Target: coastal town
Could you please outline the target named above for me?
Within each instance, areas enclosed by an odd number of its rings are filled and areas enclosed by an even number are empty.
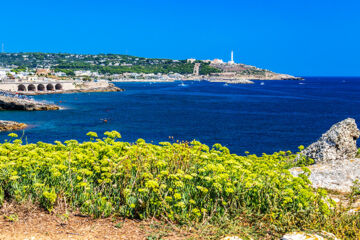
[[[234,62],[234,54],[232,50],[230,59],[227,63],[221,59],[205,60],[199,60],[192,58],[184,60],[155,59],[134,57],[125,55],[109,54],[90,55],[78,54],[57,54],[35,53],[0,53],[0,90],[20,93],[29,95],[70,92],[93,91],[122,91],[110,83],[113,82],[139,82],[143,81],[160,82],[165,82],[195,80],[195,81],[204,80],[215,82],[219,82],[247,84],[252,83],[252,80],[271,80],[302,79],[289,75],[276,73],[249,65]]]

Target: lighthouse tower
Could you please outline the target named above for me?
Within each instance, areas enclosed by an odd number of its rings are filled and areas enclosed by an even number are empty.
[[[227,63],[230,64],[235,64],[233,57],[233,51],[231,51],[231,60]]]

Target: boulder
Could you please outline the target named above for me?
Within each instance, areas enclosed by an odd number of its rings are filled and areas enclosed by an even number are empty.
[[[315,164],[307,167],[311,172],[309,178],[314,188],[322,188],[342,193],[350,193],[355,180],[360,180],[360,159],[346,159],[339,162]],[[292,175],[297,176],[303,172],[302,168],[298,168],[289,169]]]
[[[306,156],[314,159],[316,164],[307,167],[311,172],[309,178],[314,188],[323,188],[336,191],[332,194],[337,194],[337,197],[328,195],[335,203],[356,208],[348,212],[350,214],[357,214],[360,209],[359,205],[351,203],[347,200],[343,201],[337,198],[347,196],[337,193],[351,193],[355,181],[360,179],[360,159],[357,159],[356,156],[358,151],[356,142],[360,134],[354,119],[349,118],[334,125],[316,142],[312,144],[301,153]],[[332,234],[324,232],[318,233],[295,232],[284,235],[280,240],[296,240],[315,239],[322,240],[339,239]],[[302,168],[293,168],[289,171],[295,176],[297,176],[303,172]]]
[[[311,181],[314,188],[323,188],[342,193],[350,193],[355,180],[360,180],[360,159],[356,159],[356,157],[358,150],[356,142],[360,134],[354,119],[349,118],[335,124],[316,142],[312,144],[302,151],[301,154],[314,159],[316,164],[307,167],[311,172],[309,179]],[[292,175],[297,176],[303,172],[302,168],[292,168],[290,171]]]
[[[297,232],[292,232],[294,233],[289,233],[285,235],[280,239],[283,240],[339,240],[336,236],[330,233],[324,232],[318,233],[314,234],[316,233]]]
[[[314,159],[315,163],[327,163],[341,161],[345,159],[351,159],[355,158],[358,150],[357,147],[356,142],[359,137],[360,133],[359,129],[358,129],[354,119],[349,118],[335,124],[316,142],[312,144],[300,153],[310,158]]]

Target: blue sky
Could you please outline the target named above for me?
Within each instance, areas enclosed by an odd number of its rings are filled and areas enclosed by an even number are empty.
[[[219,0],[215,1],[191,0],[129,0],[125,1],[105,0],[18,1],[1,1],[0,28],[0,42],[4,43],[6,52],[26,52],[31,51],[85,53],[116,53],[150,57],[181,59],[191,58],[204,59],[222,58],[229,61],[230,50],[234,50],[236,62],[249,64],[279,72],[305,76],[314,75],[331,76],[360,76],[360,1],[352,0],[335,1],[331,0]]]

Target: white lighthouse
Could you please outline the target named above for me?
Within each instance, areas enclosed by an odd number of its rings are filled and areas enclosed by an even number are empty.
[[[230,64],[235,64],[233,57],[233,51],[231,51],[231,60],[227,63]]]

